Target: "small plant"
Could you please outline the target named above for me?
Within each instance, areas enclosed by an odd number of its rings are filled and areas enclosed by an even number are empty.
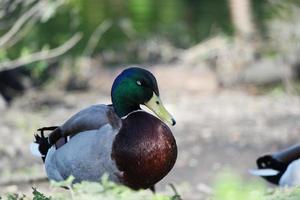
[[[74,177],[69,177],[66,181],[58,182],[53,182],[51,183],[53,191],[46,195],[34,188],[32,192],[33,196],[32,200],[110,200],[182,200],[175,187],[171,185],[172,190],[174,191],[174,195],[167,195],[159,193],[154,194],[148,190],[140,190],[136,191],[122,185],[119,185],[108,180],[108,176],[104,175],[99,183],[95,182],[85,182],[72,184]],[[242,180],[240,177],[230,173],[223,173],[216,179],[213,196],[208,199],[213,200],[300,200],[300,187],[290,188],[276,188],[268,191],[267,188],[262,182],[256,181]],[[4,200],[30,200],[31,198],[18,194],[8,194]],[[192,194],[196,200],[198,196],[197,193]],[[62,187],[67,189],[57,191],[55,190]],[[0,200],[2,200],[1,196]]]
[[[51,197],[47,197],[36,189],[37,188],[32,188],[33,190],[33,196],[34,194],[33,200],[51,200]]]
[[[157,193],[153,194],[150,190],[140,190],[136,191],[129,188],[123,185],[119,185],[110,181],[109,180],[107,175],[103,175],[100,182],[88,182],[84,181],[80,183],[73,184],[74,177],[70,176],[67,180],[60,182],[51,182],[52,188],[54,191],[47,195],[43,194],[35,188],[32,188],[33,200],[89,200],[151,200],[182,200],[175,189],[173,189],[175,194],[172,196]],[[6,200],[27,200],[31,199],[24,195],[14,194],[8,194]],[[64,188],[67,190],[59,190],[59,192],[54,192],[59,188]]]
[[[80,183],[76,183],[72,185],[73,180],[74,182],[74,177],[69,177],[66,181],[60,182],[52,182],[53,187],[63,187],[68,189],[67,192],[53,195],[53,199],[62,199],[83,200],[91,200],[95,199],[100,200],[107,200],[105,199],[114,200],[128,200],[132,199],[137,200],[179,200],[170,196],[159,194],[154,194],[148,190],[141,190],[135,191],[123,185],[119,185],[110,181],[109,180],[107,175],[104,175],[101,179],[101,183],[91,182],[86,182],[84,181]]]
[[[15,194],[8,194],[7,196],[7,200],[25,200],[25,195],[21,195],[17,194],[13,193]],[[0,199],[2,199],[1,196]]]

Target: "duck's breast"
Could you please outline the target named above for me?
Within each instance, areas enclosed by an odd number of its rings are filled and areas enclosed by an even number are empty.
[[[63,180],[67,178],[72,174],[75,178],[76,182],[84,180],[89,181],[99,181],[101,177],[104,173],[108,173],[111,180],[118,182],[117,176],[118,172],[114,162],[111,158],[112,141],[114,140],[115,136],[118,131],[114,129],[108,124],[98,130],[86,131],[76,135],[67,143],[60,148],[56,150],[52,147],[47,155],[46,159],[45,164],[46,171],[49,178],[58,181]]]
[[[177,148],[175,139],[173,136],[171,131],[166,124],[165,124],[157,118],[145,112],[140,111],[130,114],[122,123],[122,127],[117,135],[113,144],[113,149],[112,156],[115,160],[119,170],[123,171],[123,183],[135,189],[151,187],[169,173],[168,172],[174,167],[177,156]]]

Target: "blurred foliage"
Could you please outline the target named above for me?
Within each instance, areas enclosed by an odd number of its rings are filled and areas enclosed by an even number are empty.
[[[254,16],[255,24],[257,25],[259,33],[265,38],[263,39],[267,39],[268,35],[268,30],[269,30],[267,26],[268,25],[268,21],[281,16],[282,12],[288,12],[291,10],[287,9],[286,5],[295,5],[300,6],[300,1],[298,0],[288,0],[284,1],[276,0],[263,1],[259,0],[252,0],[253,16]]]
[[[38,191],[37,189],[33,188],[33,200],[63,200],[67,199],[78,200],[91,200],[95,199],[100,200],[180,200],[176,195],[172,196],[165,195],[157,193],[155,194],[148,190],[144,190],[134,191],[127,187],[122,185],[118,185],[108,180],[108,176],[104,175],[101,180],[101,183],[91,182],[84,182],[77,184],[72,185],[74,178],[70,176],[66,181],[58,182],[52,182],[52,186],[55,188],[63,187],[68,189],[63,192],[56,192],[48,196]],[[25,195],[12,194],[8,194],[7,197],[8,200],[26,200],[30,198],[23,196]]]
[[[102,36],[94,52],[96,54],[105,50],[120,51],[128,51],[131,45],[142,44],[146,40],[153,38],[160,38],[169,42],[174,46],[180,48],[186,48],[196,44],[205,39],[219,33],[224,33],[228,35],[232,35],[234,31],[232,25],[228,2],[215,0],[167,0],[163,1],[157,0],[131,0],[127,1],[115,0],[48,0],[47,6],[40,13],[27,23],[25,27],[18,34],[22,39],[11,47],[6,49],[0,49],[0,61],[17,58],[45,48],[53,48],[63,43],[75,33],[79,31],[83,33],[83,38],[79,45],[71,51],[71,55],[77,55],[82,53],[86,46],[90,37],[100,24],[108,20],[113,23],[109,28]],[[8,4],[6,9],[0,7],[0,36],[8,31],[16,20],[37,1],[33,0],[22,1],[12,0]],[[255,21],[262,34],[267,31],[266,21],[274,16],[278,15],[279,11],[284,8],[280,5],[273,4],[275,0],[271,1],[267,1],[253,0],[252,6]],[[294,4],[299,4],[297,0],[288,0]],[[2,10],[6,10],[5,15],[1,16]]]
[[[53,182],[52,185],[54,188],[64,187],[69,189],[65,190],[60,190],[50,194],[50,196],[42,193],[35,188],[33,188],[33,200],[63,200],[68,199],[77,200],[91,200],[95,199],[100,200],[171,200],[179,200],[182,198],[177,195],[168,195],[160,193],[153,194],[150,190],[144,190],[134,191],[125,186],[119,185],[109,181],[107,176],[103,176],[101,182],[102,183],[90,182],[84,182],[72,185],[73,177],[71,177],[65,181],[61,182]],[[296,200],[300,199],[300,187],[290,188],[281,188],[267,189],[266,185],[261,181],[243,180],[241,177],[229,172],[222,172],[216,179],[213,195],[207,199],[216,200]],[[29,198],[24,195],[16,194],[8,194],[5,199],[12,200],[28,200]],[[194,199],[198,199],[197,193],[191,195]],[[185,199],[183,195],[182,199]]]
[[[43,8],[41,16],[36,17],[33,21],[29,21],[25,29],[20,34],[26,34],[26,37],[7,51],[0,50],[0,60],[4,60],[7,57],[11,59],[30,53],[43,48],[52,48],[61,44],[73,35],[77,31],[83,32],[84,37],[81,43],[72,53],[81,53],[91,35],[96,30],[97,26],[106,20],[110,20],[114,23],[103,36],[98,45],[95,53],[110,49],[116,50],[124,48],[128,43],[137,40],[145,40],[152,37],[161,37],[171,42],[174,46],[186,48],[196,44],[205,39],[217,33],[224,33],[228,35],[232,35],[233,31],[228,3],[227,1],[209,0],[167,0],[163,1],[157,0],[131,0],[127,1],[115,0],[48,0],[47,7]],[[266,32],[266,20],[278,15],[284,9],[284,5],[289,3],[300,5],[299,1],[295,0],[289,0],[279,5],[276,0],[270,1],[253,0],[252,3],[254,18],[259,30],[263,33]],[[12,0],[9,4],[10,11],[0,18],[0,35],[2,35],[11,28],[12,24],[27,10],[37,1],[33,0],[22,1]]]
[[[132,45],[139,45],[152,38],[158,38],[169,42],[174,46],[180,48],[186,48],[196,44],[216,34],[223,33],[230,36],[234,31],[231,19],[228,2],[215,0],[167,0],[163,1],[157,0],[131,0],[127,1],[115,0],[48,0],[48,4],[40,13],[27,23],[23,30],[18,33],[19,36],[25,35],[18,43],[7,49],[0,49],[0,62],[9,59],[13,59],[30,54],[44,48],[53,48],[63,43],[75,33],[79,31],[83,33],[83,38],[79,45],[71,51],[71,55],[80,55],[85,48],[92,34],[100,24],[106,21],[110,21],[113,23],[106,32],[102,35],[100,40],[93,53],[97,54],[104,51],[128,51]],[[254,18],[258,32],[266,36],[268,32],[267,21],[273,17],[281,15],[282,10],[287,10],[285,4],[300,5],[299,1],[295,0],[290,0],[279,3],[277,0],[263,1],[259,0],[252,0],[252,9]],[[35,0],[21,1],[13,0],[8,4],[12,4],[9,12],[0,18],[0,36],[9,30],[14,22],[37,1]],[[134,62],[137,60],[130,60],[129,61]]]
[[[276,190],[265,199],[267,200],[296,200],[300,199],[300,188],[298,187],[294,188],[281,188]]]
[[[287,58],[294,55],[293,52],[297,52],[300,48],[299,44],[300,36],[300,24],[299,20],[300,14],[300,1],[290,1],[292,0],[284,2],[280,1],[275,1],[272,3],[272,7],[277,17],[271,21],[268,25],[268,30],[269,34],[268,34],[270,41],[270,47],[273,51],[278,52],[282,54]]]
[[[129,63],[153,63],[166,60],[168,62],[176,60],[176,53],[180,52],[179,48],[188,48],[216,35],[232,36],[234,32],[228,1],[210,0],[130,0],[126,1],[118,0],[46,0],[47,4],[20,29],[12,42],[0,50],[0,63],[9,60],[30,57],[32,53],[47,49],[52,49],[61,45],[77,32],[81,32],[83,36],[81,40],[75,47],[71,49],[65,57],[61,57],[52,66],[62,66],[64,61],[73,60],[69,66],[74,72],[80,56],[93,56],[107,66],[125,65]],[[285,55],[285,59],[291,60],[290,56],[298,47],[298,41],[300,37],[300,26],[298,24],[300,0],[270,0],[266,1],[252,0],[252,12],[257,32],[262,36],[260,52],[262,56],[276,56],[280,54]],[[21,1],[17,0],[2,0],[0,4],[0,35],[5,34],[23,14],[40,1],[36,0]],[[25,73],[29,74],[35,85],[41,85],[51,78],[55,73],[47,68],[54,62],[47,60],[26,65]],[[102,24],[107,24],[106,28],[101,29]],[[272,19],[281,19],[276,21]]]
[[[216,180],[215,187],[215,191],[214,195],[212,199],[215,200],[273,200],[296,200],[300,199],[300,187],[288,188],[281,188],[267,189],[266,185],[259,181],[244,180],[240,177],[234,174],[235,173],[225,172],[218,176]]]
[[[214,195],[213,200],[263,200],[265,199],[264,190],[265,192],[265,187],[262,183],[258,182],[250,181],[245,182],[239,177],[233,174],[228,172],[224,172],[218,176],[215,186],[215,191]]]
[[[97,26],[107,20],[112,20],[112,25],[103,36],[96,49],[95,53],[110,49],[115,50],[123,49],[129,43],[138,40],[144,40],[155,37],[160,37],[166,39],[175,46],[184,48],[189,47],[217,33],[224,33],[232,36],[233,30],[227,1],[209,0],[167,0],[163,1],[157,0],[131,0],[127,1],[113,0],[49,0],[47,7],[43,8],[42,15],[38,18],[29,22],[23,32],[26,32],[26,37],[7,51],[0,50],[0,60],[7,58],[12,59],[38,50],[44,48],[52,48],[57,46],[67,40],[74,33],[78,31],[83,32],[84,38],[72,53],[81,53],[91,35],[95,30]],[[1,20],[0,35],[4,34],[11,26],[32,4],[33,0],[22,2],[14,0],[9,4],[15,4],[14,9],[0,19]],[[263,26],[264,20],[270,16],[270,12],[269,1],[265,1],[253,0],[253,10],[259,24],[259,26]]]

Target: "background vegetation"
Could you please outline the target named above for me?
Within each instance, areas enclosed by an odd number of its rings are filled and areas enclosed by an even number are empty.
[[[88,63],[83,64],[78,61],[82,58],[93,58],[97,65],[108,67],[124,65],[132,63],[152,63],[173,62],[182,59],[184,50],[200,44],[204,41],[221,36],[222,40],[213,44],[202,45],[206,51],[199,55],[197,51],[189,51],[196,55],[192,59],[199,58],[210,61],[210,68],[216,70],[221,84],[229,85],[233,82],[236,82],[237,72],[239,77],[237,79],[252,83],[274,83],[286,75],[274,74],[269,77],[263,77],[263,81],[255,79],[250,71],[250,80],[243,70],[238,71],[237,68],[245,68],[257,63],[258,59],[272,56],[275,61],[285,59],[291,69],[292,74],[288,78],[299,77],[299,67],[293,67],[299,63],[295,52],[298,50],[299,24],[295,21],[299,15],[299,4],[298,0],[281,1],[273,0],[268,1],[250,0],[243,3],[233,0],[228,1],[206,0],[199,1],[189,0],[167,0],[162,2],[157,0],[134,0],[126,1],[114,0],[110,1],[102,0],[88,0],[84,1],[76,0],[41,0],[13,1],[3,0],[0,4],[0,33],[1,37],[0,44],[0,76],[7,77],[7,74],[14,77],[15,81],[1,80],[0,85],[0,92],[8,103],[16,95],[29,87],[42,85],[54,76],[53,69],[68,65],[69,71],[78,75],[78,65],[92,65]],[[225,60],[238,60],[238,66],[232,62],[229,66],[220,66],[217,56],[221,58],[225,53]],[[229,81],[225,78],[224,68],[230,68]],[[23,76],[30,77],[26,84],[18,79]],[[283,41],[288,43],[282,48]],[[275,65],[273,60],[269,65]],[[267,69],[266,74],[272,74]],[[277,30],[284,26],[283,30]]]
[[[109,21],[109,26],[103,34],[101,38],[101,42],[97,42],[93,55],[99,54],[105,50],[120,51],[124,51],[131,43],[148,40],[152,38],[160,38],[169,42],[176,47],[181,48],[188,48],[214,35],[221,33],[231,36],[233,35],[234,29],[231,18],[229,5],[227,1],[207,0],[198,1],[188,0],[170,0],[164,1],[136,0],[124,1],[114,0],[110,1],[102,0],[89,0],[85,1],[71,0],[51,0],[42,6],[40,12],[29,19],[22,30],[16,34],[22,35],[23,39],[19,43],[8,49],[2,49],[2,58],[13,59],[17,58],[22,55],[37,51],[43,48],[53,48],[61,44],[78,31],[84,34],[81,41],[70,54],[74,56],[82,53],[95,29],[104,22]],[[0,33],[3,34],[9,30],[13,24],[27,10],[38,1],[30,0],[25,1],[2,1],[2,7],[1,28]],[[267,20],[276,15],[276,6],[272,3],[268,1],[260,1],[256,0],[251,4],[254,18],[261,33],[265,33],[265,28]],[[130,61],[135,58],[133,56],[126,61]]]

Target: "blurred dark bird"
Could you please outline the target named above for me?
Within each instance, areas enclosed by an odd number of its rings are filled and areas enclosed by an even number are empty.
[[[26,89],[26,88],[23,82],[24,76],[24,72],[16,69],[12,70],[4,70],[0,72],[0,94],[8,105],[10,105],[10,104],[14,98],[21,95]]]
[[[269,182],[281,186],[300,186],[300,145],[296,145],[291,147],[272,154],[268,154],[260,157],[256,161],[258,169],[250,170],[251,175],[259,176],[263,178]]]
[[[46,172],[49,178],[56,181],[62,181],[72,175],[75,177],[75,182],[86,181],[99,181],[101,177],[104,173],[108,173],[110,180],[126,185],[134,189],[147,188],[154,190],[154,185],[164,177],[174,166],[177,156],[177,147],[175,139],[170,129],[161,119],[170,124],[175,126],[175,121],[164,107],[159,97],[159,91],[155,77],[148,71],[144,69],[135,67],[131,67],[123,71],[114,81],[111,92],[112,101],[112,105],[94,105],[84,109],[74,115],[63,124],[57,127],[46,127],[39,129],[41,135],[36,135],[36,141],[31,146],[32,153],[36,155],[40,155],[45,163]],[[160,119],[148,113],[141,110],[140,105],[145,105],[155,113]],[[48,137],[45,137],[44,131],[52,130]]]
[[[3,99],[9,107],[14,100],[14,99],[24,94],[28,89],[33,88],[38,88],[42,86],[45,82],[55,75],[56,72],[59,68],[59,64],[58,66],[57,62],[52,62],[54,63],[49,64],[47,68],[42,72],[40,73],[38,77],[33,76],[32,69],[32,68],[27,67],[23,66],[19,66],[15,68],[11,69],[0,70],[0,94],[3,98]]]

